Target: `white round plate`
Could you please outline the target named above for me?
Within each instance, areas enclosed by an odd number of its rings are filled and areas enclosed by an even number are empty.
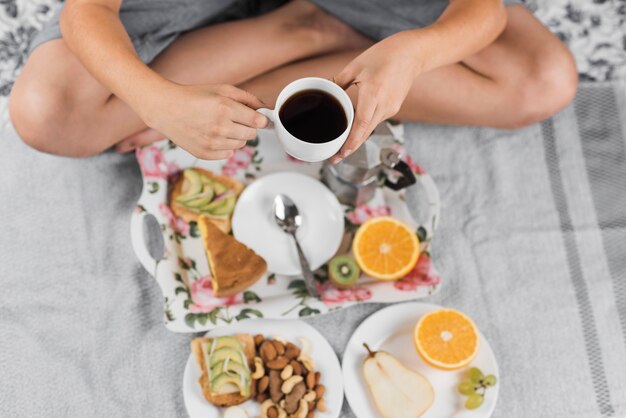
[[[484,403],[480,408],[471,411],[464,408],[466,397],[458,393],[457,388],[466,369],[458,371],[441,371],[426,364],[419,356],[414,348],[413,335],[414,327],[420,317],[426,313],[442,307],[436,305],[420,303],[406,303],[390,306],[375,313],[362,322],[352,336],[345,350],[343,360],[343,374],[347,400],[357,418],[379,418],[379,417],[362,373],[362,365],[367,353],[362,343],[367,343],[372,350],[382,350],[390,353],[406,366],[420,373],[430,381],[435,391],[435,399],[432,405],[421,418],[486,418],[491,416],[497,401],[500,383],[487,390]],[[480,333],[480,352],[471,365],[479,368],[486,374],[494,374],[499,378],[498,367],[493,351],[484,336]]]
[[[280,172],[260,178],[247,187],[241,194],[233,215],[233,234],[238,240],[251,248],[266,260],[270,272],[290,276],[302,274],[296,248],[292,238],[279,227],[274,220],[273,209],[274,198],[279,194],[284,194],[291,198],[297,206],[302,217],[302,224],[297,232],[300,243],[312,269],[317,269],[331,258],[339,248],[344,232],[344,212],[336,197],[319,181],[309,176],[293,172]]]
[[[279,320],[260,319],[252,321],[245,321],[234,323],[226,327],[220,327],[207,334],[212,337],[245,333],[254,334],[262,334],[268,337],[281,337],[300,346],[299,337],[306,337],[311,343],[311,350],[310,355],[316,363],[315,369],[321,373],[321,383],[325,385],[326,389],[324,397],[328,411],[324,413],[316,411],[316,417],[323,418],[338,418],[341,411],[344,391],[341,374],[341,367],[336,355],[329,343],[316,329],[300,320]],[[190,418],[220,418],[224,410],[215,406],[206,401],[198,383],[201,372],[200,368],[192,354],[190,354],[185,368],[183,380],[183,395],[186,408]],[[248,413],[251,418],[259,415],[260,411],[260,404],[253,400],[249,400],[241,405]]]

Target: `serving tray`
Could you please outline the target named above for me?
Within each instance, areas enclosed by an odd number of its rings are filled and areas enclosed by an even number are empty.
[[[199,332],[236,321],[258,318],[295,318],[321,314],[367,302],[399,302],[426,297],[436,292],[442,283],[431,261],[429,247],[438,222],[440,209],[439,193],[432,179],[420,166],[403,152],[403,125],[387,123],[393,135],[393,146],[416,173],[417,183],[406,191],[395,192],[385,188],[379,188],[374,198],[364,206],[344,207],[346,215],[346,233],[343,248],[349,248],[351,237],[360,224],[373,216],[390,215],[405,221],[415,229],[421,241],[421,255],[415,268],[404,278],[395,282],[382,282],[363,276],[357,286],[348,290],[337,289],[327,279],[324,266],[315,272],[321,294],[320,298],[309,297],[302,279],[275,275],[269,272],[245,292],[232,297],[216,298],[212,291],[208,265],[197,226],[194,222],[188,224],[174,215],[168,205],[168,184],[187,167],[199,167],[235,178],[247,184],[262,176],[275,172],[296,171],[320,179],[321,163],[304,163],[293,159],[284,153],[271,131],[261,131],[258,137],[225,161],[206,161],[197,159],[167,139],[137,150],[136,155],[143,178],[143,190],[131,218],[131,237],[134,250],[141,264],[156,280],[164,297],[164,320],[166,328],[175,332]],[[408,194],[417,203],[409,210],[407,203]]]

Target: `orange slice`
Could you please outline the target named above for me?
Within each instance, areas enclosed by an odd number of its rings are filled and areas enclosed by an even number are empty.
[[[414,339],[416,350],[425,362],[434,367],[445,370],[456,370],[468,365],[477,355],[479,348],[479,340],[477,328],[471,319],[461,312],[451,309],[440,309],[425,314],[417,323],[414,332]]]
[[[370,219],[361,225],[355,235],[352,247],[355,260],[363,272],[374,278],[382,280],[394,280],[402,278],[411,271],[417,262],[420,253],[419,246],[419,241],[415,232],[406,224],[392,217],[383,216]]]

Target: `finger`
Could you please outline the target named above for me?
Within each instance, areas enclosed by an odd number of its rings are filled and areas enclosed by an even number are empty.
[[[251,128],[264,128],[269,124],[269,119],[264,115],[260,113],[241,103],[234,101],[231,105],[232,112],[231,117],[233,121]]]
[[[372,130],[371,127],[377,104],[374,96],[369,94],[365,89],[360,89],[358,97],[355,118],[349,136],[339,152],[330,161],[336,163],[349,155],[362,144]]]
[[[229,129],[229,133],[227,137],[234,140],[237,140],[245,145],[245,141],[252,140],[256,138],[257,134],[257,130],[253,128],[236,123],[232,123],[232,125]]]
[[[338,74],[333,77],[332,81],[336,84],[340,86],[341,88],[346,89],[351,85],[352,85],[355,79],[355,74],[350,65],[348,65]]]
[[[236,150],[242,148],[246,145],[246,140],[236,139],[225,137],[224,138],[212,139],[205,144],[206,151],[229,151]]]
[[[139,147],[150,144],[157,141],[161,140],[165,138],[165,136],[159,132],[151,128],[148,128],[141,131],[131,135],[126,138],[118,143],[115,147],[115,151],[119,153],[124,153],[129,152]]]
[[[262,101],[255,96],[249,92],[230,85],[223,85],[220,93],[225,96],[237,101],[253,109],[257,109],[266,106]]]
[[[225,150],[223,151],[204,151],[197,154],[196,155],[197,158],[204,160],[222,160],[230,158],[233,154],[234,152],[231,150]]]

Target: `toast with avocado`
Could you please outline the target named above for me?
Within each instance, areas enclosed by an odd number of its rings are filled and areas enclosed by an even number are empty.
[[[199,381],[204,396],[208,402],[220,407],[226,407],[241,404],[255,395],[255,388],[251,376],[251,368],[255,354],[255,346],[253,337],[249,334],[241,334],[233,336],[226,336],[213,338],[203,337],[193,339],[191,343],[192,351],[202,371]]]
[[[230,232],[231,226],[230,219],[239,195],[245,186],[231,177],[217,175],[207,170],[199,168],[186,168],[179,179],[172,185],[169,195],[170,206],[174,214],[187,222],[197,221],[200,215],[206,216],[225,233]]]

